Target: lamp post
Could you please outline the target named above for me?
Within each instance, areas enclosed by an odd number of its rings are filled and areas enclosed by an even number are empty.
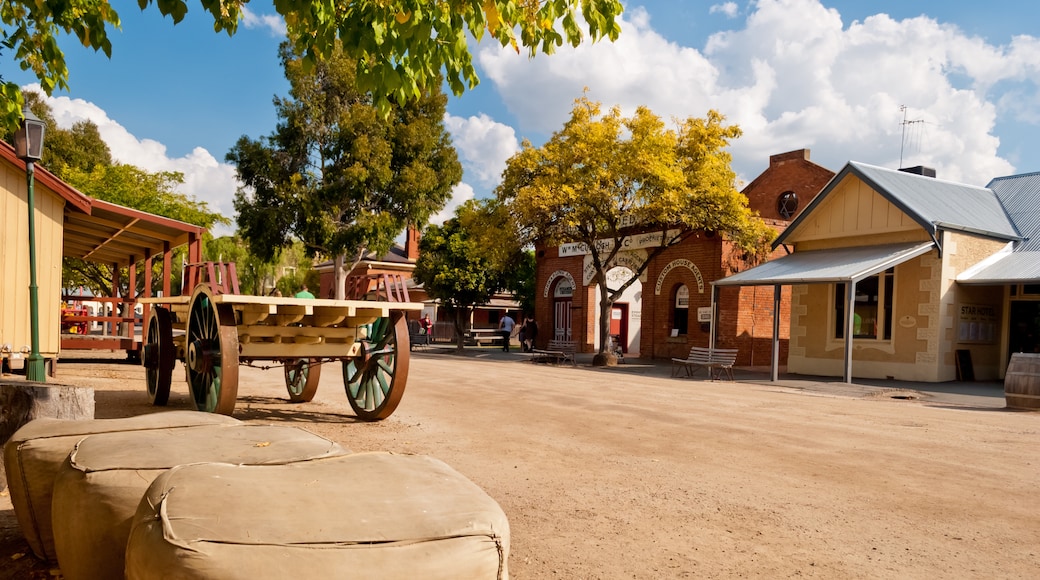
[[[39,307],[37,282],[34,185],[34,165],[42,156],[43,143],[45,124],[26,107],[23,111],[24,118],[14,137],[14,145],[17,157],[25,161],[26,167],[28,214],[30,281],[29,287],[31,334],[31,351],[27,360],[26,377],[29,381],[46,382],[46,374],[44,360],[40,352],[39,337]]]

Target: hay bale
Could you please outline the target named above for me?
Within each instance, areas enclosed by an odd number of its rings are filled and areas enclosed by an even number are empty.
[[[186,465],[171,470],[156,479],[145,494],[134,518],[126,554],[126,579],[135,580],[166,578],[277,579],[361,578],[442,580],[508,578],[507,565],[510,538],[507,518],[498,504],[474,483],[444,463],[431,457],[382,453],[361,453],[319,461],[279,466]]]
[[[346,454],[347,450],[334,442],[298,428],[268,425],[214,425],[157,430],[91,435],[77,443],[54,483],[52,510],[55,548],[62,573],[67,580],[123,577],[126,544],[132,519],[144,492],[156,477],[174,466],[198,462],[222,462],[247,465],[280,464],[318,459]],[[208,481],[208,487],[221,487],[221,482]],[[254,481],[252,485],[262,487],[264,482]]]
[[[19,526],[35,555],[44,560],[57,561],[54,549],[51,515],[52,488],[61,466],[78,441],[88,435],[103,433],[158,429],[214,424],[240,424],[238,420],[226,416],[192,411],[169,411],[127,418],[92,420],[66,420],[51,418],[39,418],[26,424],[16,431],[4,447],[4,463],[7,473],[11,499]]]

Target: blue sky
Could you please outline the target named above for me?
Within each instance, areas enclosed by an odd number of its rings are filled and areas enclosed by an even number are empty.
[[[598,43],[530,59],[486,43],[473,46],[482,84],[461,98],[450,97],[446,120],[466,171],[453,202],[490,194],[506,161],[524,137],[539,145],[562,124],[583,88],[606,106],[619,105],[627,113],[644,104],[665,118],[701,116],[714,107],[745,132],[732,146],[733,166],[745,184],[767,167],[769,155],[809,147],[814,161],[837,172],[848,159],[888,167],[923,165],[936,167],[939,177],[983,186],[991,177],[1040,170],[1040,153],[1035,137],[1040,120],[1040,29],[1040,3],[951,1],[761,0],[746,2],[628,0],[618,43]],[[242,134],[255,138],[272,132],[276,121],[271,98],[288,92],[278,60],[279,26],[270,2],[255,0],[249,6],[250,17],[233,37],[212,32],[212,23],[197,3],[189,2],[189,16],[176,27],[153,7],[141,13],[132,2],[119,7],[123,31],[112,31],[113,54],[110,60],[69,40],[63,43],[70,71],[70,90],[49,100],[61,125],[88,117],[98,123],[116,158],[152,170],[180,170],[187,176],[182,191],[233,217],[234,170],[222,159]],[[0,56],[0,70],[5,78],[28,86],[35,78],[18,70],[6,53]]]

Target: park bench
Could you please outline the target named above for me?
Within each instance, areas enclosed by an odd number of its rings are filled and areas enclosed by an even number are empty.
[[[685,369],[687,377],[692,377],[699,369],[703,368],[707,370],[712,381],[719,380],[724,371],[730,380],[733,380],[732,368],[736,360],[738,349],[729,349],[698,347],[692,347],[687,358],[672,358],[672,377],[677,377],[681,369]]]
[[[502,345],[502,333],[496,328],[472,328],[466,332],[467,341],[471,342],[477,346],[480,346],[484,343],[495,345]]]
[[[542,349],[534,348],[531,352],[539,356],[535,360],[547,362],[560,363],[569,361],[571,364],[576,366],[575,356],[577,345],[576,341],[558,340],[550,340],[546,348]]]

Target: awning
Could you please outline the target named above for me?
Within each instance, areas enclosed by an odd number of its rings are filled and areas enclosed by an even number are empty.
[[[713,282],[717,286],[749,285],[788,285],[818,283],[833,283],[856,282],[928,252],[934,248],[934,243],[929,241],[871,246],[864,246],[818,250],[802,251],[778,258],[761,265]]]
[[[124,266],[164,252],[164,246],[174,248],[202,238],[206,230],[202,227],[95,199],[90,199],[90,212],[86,214],[67,210],[65,214],[63,255],[106,264],[116,263]]]
[[[1040,252],[1014,252],[995,256],[995,260],[986,263],[980,264],[981,268],[974,268],[961,274],[956,280],[959,284],[974,285],[1036,284],[1040,284]]]

